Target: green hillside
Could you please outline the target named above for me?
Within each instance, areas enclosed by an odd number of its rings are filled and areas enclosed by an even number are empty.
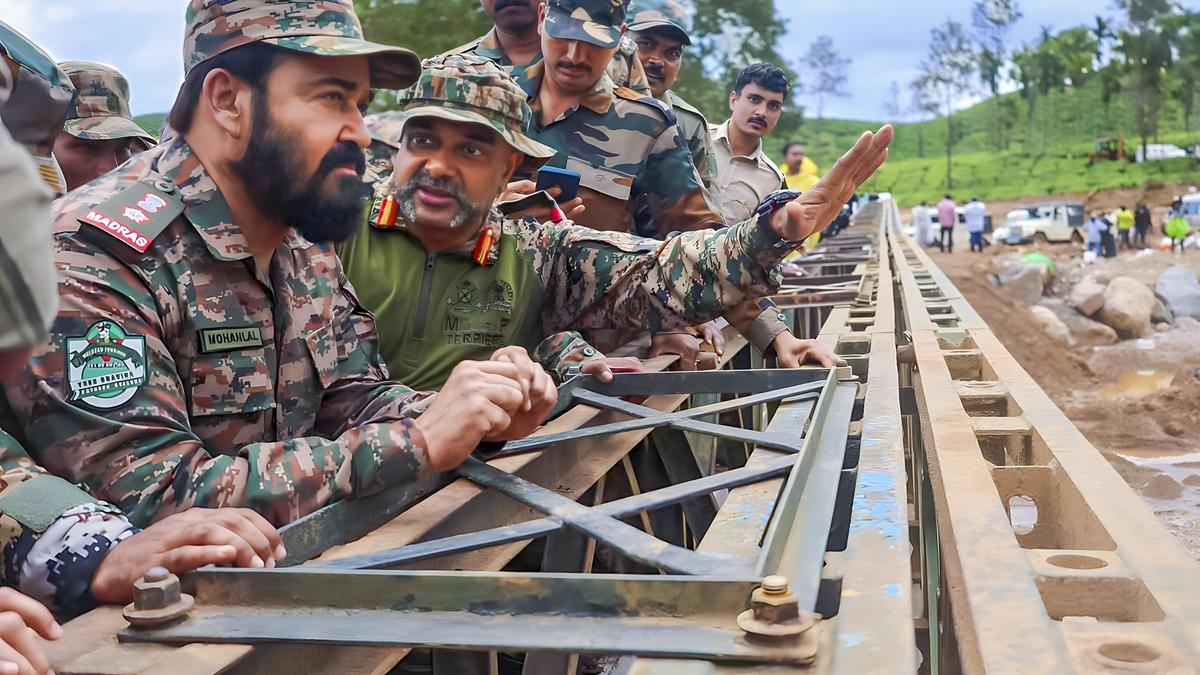
[[[1187,160],[1168,160],[1141,164],[1101,161],[1089,167],[1087,158],[1095,137],[1125,133],[1127,151],[1132,154],[1138,145],[1131,101],[1118,95],[1107,107],[1100,100],[1098,82],[1080,88],[1051,93],[1037,100],[1031,115],[1026,101],[1015,93],[983,102],[955,114],[954,193],[962,200],[975,193],[984,199],[1009,198],[1117,187],[1137,187],[1151,180],[1167,182],[1200,182],[1200,170]],[[945,171],[946,121],[943,117],[923,122],[899,124],[889,160],[867,187],[873,191],[891,191],[903,205],[940,198],[947,191]],[[810,155],[825,169],[867,128],[877,128],[882,122],[846,120],[807,120],[799,137],[808,143]],[[1148,142],[1172,143],[1184,147],[1200,142],[1196,120],[1188,130],[1181,106],[1170,100],[1159,119],[1159,134]],[[765,148],[775,158],[786,138],[770,138]]]
[[[156,138],[160,137],[166,118],[166,113],[154,113],[150,114],[135,116],[134,121],[141,127]]]

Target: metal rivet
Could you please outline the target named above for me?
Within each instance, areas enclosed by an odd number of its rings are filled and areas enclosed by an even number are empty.
[[[766,591],[772,593],[786,593],[789,589],[788,579],[780,575],[771,575],[764,578],[762,582],[762,588]]]
[[[155,188],[166,193],[173,193],[177,189],[175,185],[171,182],[164,180],[157,180],[154,184]]]

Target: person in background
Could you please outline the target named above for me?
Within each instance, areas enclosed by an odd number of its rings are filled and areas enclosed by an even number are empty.
[[[1146,237],[1147,233],[1152,227],[1152,218],[1150,209],[1143,202],[1139,202],[1135,207],[1134,216],[1134,245],[1141,249],[1146,247]]]
[[[953,231],[957,221],[956,205],[948,192],[941,201],[936,205],[937,217],[940,229],[938,244],[940,251],[952,253],[953,247]]]
[[[914,235],[919,246],[924,247],[928,245],[930,240],[929,238],[930,212],[928,202],[922,201],[919,205],[913,208],[911,212],[911,223],[914,229]]]
[[[1103,234],[1108,232],[1109,224],[1102,216],[1098,209],[1091,212],[1089,220],[1085,223],[1084,227],[1086,234],[1086,245],[1089,252],[1094,251],[1098,257],[1103,254],[1102,247]]]
[[[1190,233],[1190,226],[1183,212],[1181,200],[1176,200],[1167,211],[1164,232],[1171,241],[1171,252],[1175,251],[1177,245],[1181,256],[1184,252],[1184,243],[1186,238]]]
[[[782,152],[783,158],[780,168],[784,176],[786,186],[790,189],[794,189],[803,192],[812,188],[820,178],[818,165],[807,156],[805,144],[799,141],[793,140],[784,145]]]
[[[1122,249],[1132,249],[1131,233],[1133,229],[1135,218],[1135,213],[1122,204],[1114,214],[1119,238],[1119,247]]]
[[[770,64],[756,63],[741,71],[729,96],[730,119],[711,129],[717,159],[718,185],[723,200],[722,207],[730,224],[750,218],[760,203],[771,193],[781,188],[784,180],[783,172],[764,154],[762,139],[772,133],[790,96],[790,83],[782,70]]]
[[[977,250],[982,253],[985,247],[984,234],[987,212],[985,204],[976,196],[964,207],[964,217],[966,226],[970,236],[970,248],[972,252]]]
[[[59,64],[79,93],[69,111],[68,118],[55,142],[53,152],[61,167],[69,190],[73,190],[112,170],[133,156],[154,146],[156,140],[133,120],[130,111],[130,87],[124,75],[110,65],[87,61],[66,61]]]

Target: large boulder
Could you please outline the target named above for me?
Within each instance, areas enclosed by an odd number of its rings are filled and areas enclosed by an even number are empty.
[[[1106,284],[1090,278],[1085,278],[1073,287],[1068,297],[1068,303],[1082,314],[1086,316],[1093,316],[1102,309],[1105,299]]]
[[[1066,303],[1060,300],[1047,298],[1042,301],[1039,306],[1045,307],[1056,315],[1068,329],[1073,344],[1083,346],[1099,346],[1112,345],[1118,341],[1118,335],[1112,328],[1083,316]]]
[[[1039,305],[1035,305],[1030,308],[1036,320],[1050,337],[1061,344],[1070,345],[1074,343],[1070,330],[1063,320],[1052,310],[1047,307]]]
[[[1096,316],[1099,321],[1112,328],[1124,337],[1140,338],[1151,331],[1151,317],[1156,299],[1153,291],[1138,280],[1128,277],[1116,277],[1108,285],[1104,293],[1104,304]]]
[[[1026,305],[1033,305],[1041,299],[1043,292],[1044,275],[1045,271],[1043,265],[1023,263],[1019,266],[1007,269],[1004,273],[998,275],[1001,290],[1014,299]]]
[[[1156,293],[1160,296],[1176,318],[1183,317],[1200,318],[1200,283],[1195,272],[1184,266],[1174,266],[1164,271],[1160,276],[1155,286]]]

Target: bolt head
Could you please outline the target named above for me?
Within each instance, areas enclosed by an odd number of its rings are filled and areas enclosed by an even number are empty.
[[[145,610],[162,609],[180,601],[181,589],[178,577],[161,568],[154,568],[134,584],[134,605],[137,610]],[[166,574],[155,574],[155,572],[161,572]]]
[[[157,582],[166,581],[170,575],[170,572],[165,568],[160,566],[150,568],[143,576],[143,580],[150,582]]]
[[[762,581],[761,588],[769,593],[787,593],[789,589],[788,579],[781,575],[768,575]]]

